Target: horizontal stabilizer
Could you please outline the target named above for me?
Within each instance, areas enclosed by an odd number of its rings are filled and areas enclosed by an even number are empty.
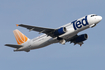
[[[14,48],[19,48],[24,46],[21,45],[17,45],[9,44],[5,44],[5,46],[8,46]]]

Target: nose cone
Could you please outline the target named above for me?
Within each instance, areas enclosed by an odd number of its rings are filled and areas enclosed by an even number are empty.
[[[100,16],[98,16],[99,22],[102,20],[102,17]]]
[[[96,21],[95,19],[96,24],[100,22],[102,19],[102,17],[101,16],[97,16],[95,17]]]

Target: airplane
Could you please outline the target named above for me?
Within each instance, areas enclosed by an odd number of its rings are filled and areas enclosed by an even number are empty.
[[[17,29],[13,31],[15,37],[18,45],[12,44],[5,44],[5,46],[9,46],[10,47],[15,48],[14,51],[22,51],[29,52],[31,50],[41,48],[49,45],[55,43],[59,43],[64,45],[67,42],[74,43],[74,45],[79,44],[80,46],[85,43],[83,43],[83,42],[88,39],[88,35],[86,34],[77,35],[79,32],[84,30],[88,28],[92,28],[96,26],[102,19],[102,17],[95,14],[92,14],[88,15],[74,21],[62,26],[55,29],[49,28],[40,27],[28,25],[22,24],[15,24],[18,26],[23,27],[29,29],[29,31],[35,31],[40,33],[38,34],[43,33],[45,33],[33,39],[30,39],[27,37]]]

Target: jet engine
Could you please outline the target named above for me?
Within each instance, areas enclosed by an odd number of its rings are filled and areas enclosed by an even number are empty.
[[[67,31],[65,27],[62,27],[58,29],[54,32],[54,36],[58,36],[63,34]]]
[[[87,34],[81,34],[83,35],[79,35],[74,41],[75,44],[76,42],[76,44],[84,41],[87,40],[88,36]]]

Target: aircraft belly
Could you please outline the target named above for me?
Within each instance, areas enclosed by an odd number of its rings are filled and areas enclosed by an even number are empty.
[[[50,37],[46,37],[45,39],[33,42],[31,45],[31,49],[36,49],[44,47],[56,42],[56,39],[54,39]]]

